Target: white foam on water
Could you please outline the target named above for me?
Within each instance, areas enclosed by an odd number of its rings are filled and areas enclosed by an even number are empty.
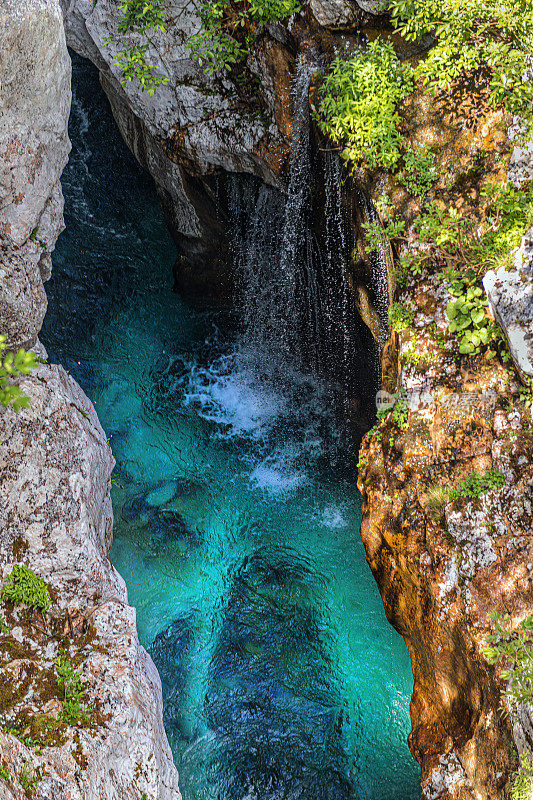
[[[288,447],[281,451],[277,451],[263,460],[261,463],[257,464],[250,474],[250,483],[256,488],[278,497],[292,493],[309,483],[309,477],[305,470],[296,468],[296,464],[301,457],[301,450]]]
[[[225,437],[246,437],[256,440],[262,439],[272,428],[280,416],[286,409],[286,398],[258,382],[251,369],[239,363],[238,354],[234,353],[218,358],[207,367],[192,363],[189,370],[188,381],[184,397],[184,405],[194,407],[196,411],[204,420],[223,426],[224,430],[218,432]]]
[[[319,382],[290,369],[279,372],[256,367],[258,363],[264,365],[264,360],[258,359],[257,355],[237,348],[232,353],[219,356],[206,367],[193,360],[185,364],[184,373],[174,388],[181,392],[183,406],[191,408],[200,418],[217,427],[211,435],[230,442],[238,438],[243,444],[242,459],[244,470],[252,488],[267,492],[276,497],[295,492],[309,482],[311,469],[318,459],[323,456],[325,446],[324,429],[331,429],[330,413],[324,401],[324,389]]]
[[[333,530],[341,529],[347,527],[349,523],[344,514],[342,509],[337,506],[329,505],[324,508],[321,515],[321,523],[323,526]]]

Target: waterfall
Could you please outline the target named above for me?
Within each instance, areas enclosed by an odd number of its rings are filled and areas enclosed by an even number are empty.
[[[258,350],[271,355],[274,349],[281,360],[302,358],[302,366],[315,370],[319,367],[320,321],[320,298],[317,260],[318,248],[312,227],[311,190],[312,173],[310,137],[310,112],[308,98],[311,79],[316,66],[299,57],[294,83],[294,113],[287,195],[241,176],[232,177],[228,198],[233,224],[233,244],[241,293],[241,305],[244,324],[244,339]],[[308,345],[302,349],[302,341]]]
[[[370,367],[368,336],[358,316],[350,270],[350,256],[353,236],[349,222],[341,159],[335,152],[321,152],[314,142],[310,116],[309,91],[316,64],[299,56],[293,85],[294,111],[287,195],[248,176],[232,176],[228,185],[228,204],[233,222],[233,241],[243,329],[241,343],[245,351],[254,351],[262,366],[283,376],[287,374],[287,367],[326,378],[329,386],[337,388],[337,394],[350,394],[354,387],[363,392],[374,382],[374,366]]]
[[[289,349],[297,348],[303,332],[317,343],[321,342],[319,326],[320,312],[320,296],[318,288],[315,256],[316,251],[310,226],[312,172],[311,168],[309,91],[312,76],[317,66],[300,56],[298,60],[294,85],[294,107],[288,191],[285,207],[282,242],[280,257],[280,279],[284,296],[285,318],[284,344]],[[315,349],[315,362],[319,362],[319,351]],[[295,323],[302,327],[295,329]]]
[[[372,255],[372,262],[371,285],[375,298],[375,306],[384,329],[387,330],[388,324],[389,293],[388,280],[388,265],[383,241],[380,246]],[[379,223],[379,218],[372,202],[361,192],[362,203],[367,221],[375,223]]]

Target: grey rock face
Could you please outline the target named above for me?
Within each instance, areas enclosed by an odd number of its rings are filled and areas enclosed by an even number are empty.
[[[325,27],[338,28],[344,27],[353,23],[361,16],[361,11],[357,4],[348,0],[310,0],[310,6],[313,14],[319,24]]]
[[[80,654],[82,679],[92,704],[100,709],[101,719],[96,729],[73,728],[63,744],[46,748],[39,757],[13,736],[0,733],[1,753],[16,783],[26,762],[47,775],[41,791],[53,787],[56,800],[138,800],[142,793],[159,800],[180,800],[175,768],[162,725],[161,685],[155,667],[136,637],[135,610],[127,605],[126,585],[107,559],[113,523],[109,489],[114,460],[91,402],[60,366],[44,366],[21,384],[32,405],[18,414],[8,409],[0,413],[0,575],[3,579],[11,572],[14,561],[26,563],[53,589],[53,602],[46,624],[53,626],[53,620],[73,620],[73,627],[61,642]],[[54,637],[41,637],[38,628],[26,628],[22,613],[20,629],[13,628],[29,654],[21,660],[39,671],[53,669],[59,646]],[[38,692],[30,681],[21,700],[25,710],[43,713]],[[10,671],[14,695],[21,670],[10,661],[0,656],[3,680]],[[83,619],[93,627],[94,636],[89,644],[82,639]],[[17,705],[5,712],[8,725]]]
[[[313,14],[319,24],[326,28],[339,29],[345,28],[361,22],[366,16],[365,12],[374,15],[381,13],[383,4],[381,0],[310,0],[310,6]]]
[[[166,32],[153,32],[146,56],[148,62],[156,67],[157,73],[170,78],[169,84],[160,86],[152,97],[140,89],[138,80],[121,86],[122,74],[113,61],[124,39],[118,32],[120,14],[115,0],[61,0],[68,43],[78,53],[92,60],[100,71],[104,89],[110,101],[115,119],[126,142],[141,163],[154,177],[169,227],[183,255],[193,261],[198,253],[196,268],[201,271],[203,263],[216,261],[220,254],[220,230],[215,217],[215,191],[211,178],[222,171],[255,174],[268,183],[279,185],[279,179],[264,153],[281,147],[283,138],[274,122],[274,108],[269,109],[271,118],[251,112],[249,104],[243,103],[234,85],[222,76],[209,78],[190,57],[185,41],[201,29],[195,3],[188,0],[168,0],[165,5],[168,21]],[[126,41],[136,41],[136,34],[129,33]]]
[[[525,236],[515,256],[515,270],[507,271],[503,268],[488,272],[483,281],[492,314],[502,327],[513,359],[517,367],[523,375],[533,378],[533,228]]]
[[[46,309],[46,298],[42,283],[49,275],[50,253],[63,226],[62,197],[59,178],[67,159],[70,146],[67,134],[67,123],[70,106],[70,61],[68,57],[58,4],[55,0],[4,0],[0,8],[0,213],[0,317],[10,344],[32,344],[35,340]]]

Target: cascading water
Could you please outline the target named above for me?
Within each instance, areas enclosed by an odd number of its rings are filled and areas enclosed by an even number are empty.
[[[245,357],[251,353],[263,376],[270,370],[286,375],[294,370],[325,378],[333,401],[337,406],[364,393],[372,396],[378,375],[375,367],[376,349],[355,308],[353,288],[349,275],[350,234],[347,229],[340,160],[336,153],[329,151],[317,158],[311,139],[309,88],[318,65],[312,58],[299,56],[294,83],[294,114],[288,186],[286,195],[253,179],[240,176],[227,177],[230,216],[233,221],[233,248],[237,269],[242,321],[241,354]]]
[[[111,441],[117,464],[112,490],[115,520],[112,560],[128,583],[129,599],[136,606],[139,635],[156,662],[163,683],[165,728],[177,763],[184,800],[414,800],[419,797],[418,770],[407,749],[408,707],[412,681],[405,645],[388,624],[359,538],[360,504],[355,491],[353,456],[343,458],[343,428],[336,429],[337,459],[333,467],[323,432],[338,424],[327,403],[324,385],[287,359],[276,369],[265,363],[268,381],[261,374],[262,337],[253,345],[253,312],[265,315],[257,321],[275,336],[276,317],[267,319],[269,291],[277,301],[277,287],[270,287],[264,260],[250,280],[251,308],[245,334],[220,312],[194,310],[170,291],[174,248],[161,220],[153,187],[124,148],[92,70],[78,58],[74,62],[74,97],[70,133],[74,151],[63,176],[67,227],[58,244],[49,289],[49,309],[42,336],[52,359],[62,362],[90,395]],[[250,267],[267,247],[283,247],[284,206],[260,189],[259,204],[277,203],[278,234],[259,224],[250,249]],[[327,303],[318,278],[320,314]]]
[[[271,188],[242,177],[230,178],[230,206],[235,227],[235,252],[242,291],[241,298],[246,343],[266,353],[276,350],[276,358],[293,363],[298,356],[302,355],[302,365],[319,368],[319,344],[320,297],[317,281],[317,250],[310,222],[311,165],[310,152],[310,114],[308,96],[311,79],[316,68],[310,61],[299,57],[294,85],[294,116],[287,197]],[[312,346],[303,349],[301,343],[306,341]]]
[[[387,256],[382,242],[379,247],[372,255],[372,265],[371,286],[373,290],[375,306],[380,318],[384,332],[387,330],[388,324],[389,293]],[[379,223],[379,218],[372,202],[361,191],[361,199],[366,218],[370,222],[375,223]]]

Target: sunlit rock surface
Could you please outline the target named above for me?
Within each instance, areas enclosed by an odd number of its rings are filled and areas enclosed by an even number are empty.
[[[500,800],[507,795],[513,738],[519,751],[530,746],[531,719],[527,708],[513,724],[500,710],[501,690],[506,687],[481,653],[488,633],[494,630],[487,612],[509,613],[516,624],[533,610],[533,540],[531,529],[533,494],[533,436],[530,413],[519,397],[521,388],[504,366],[481,359],[459,360],[457,339],[448,333],[445,309],[450,297],[445,286],[432,276],[399,297],[416,308],[414,327],[390,338],[383,357],[385,387],[390,391],[405,388],[410,406],[409,427],[402,431],[389,420],[380,427],[382,437],[368,437],[362,448],[359,487],[363,496],[362,535],[368,559],[381,591],[388,618],[406,640],[411,656],[415,683],[411,706],[410,748],[422,767],[422,784],[424,800]],[[504,474],[505,485],[476,499],[442,500],[436,507],[431,497],[441,488],[455,486],[471,472],[481,473],[494,467]],[[410,358],[414,345],[418,359]]]
[[[0,668],[2,724],[40,742],[45,724],[50,726],[41,755],[14,736],[0,733],[1,760],[8,767],[13,787],[17,787],[25,767],[43,774],[36,797],[78,800],[139,798],[144,793],[161,800],[180,798],[177,777],[163,727],[161,685],[155,667],[136,637],[135,611],[127,605],[126,585],[107,559],[113,521],[109,489],[114,460],[92,405],[73,379],[59,366],[44,366],[21,385],[32,404],[17,415],[9,409],[0,415],[0,575],[5,580],[15,563],[27,564],[48,583],[54,603],[47,614],[8,607],[5,614],[8,629],[0,637]],[[92,711],[86,725],[58,726],[62,697],[54,664],[62,648],[79,667]]]

